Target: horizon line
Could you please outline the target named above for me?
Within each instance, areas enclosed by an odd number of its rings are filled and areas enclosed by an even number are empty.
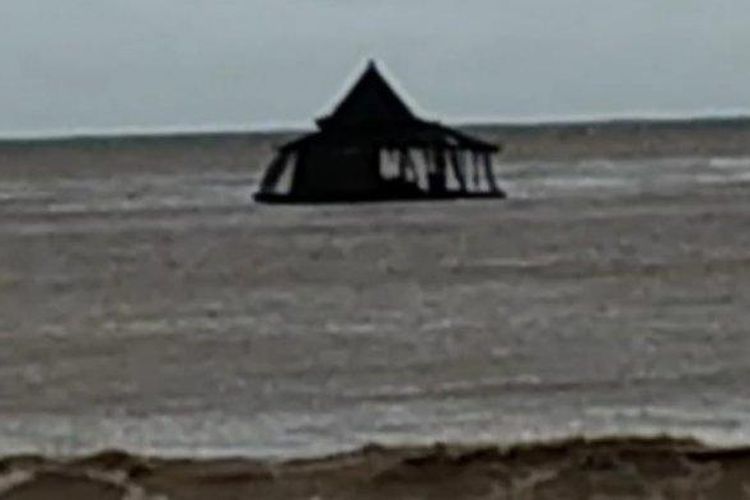
[[[63,141],[70,140],[193,136],[206,135],[225,135],[299,133],[315,130],[314,122],[299,122],[277,123],[271,122],[263,125],[234,125],[230,124],[210,126],[166,126],[82,127],[69,129],[29,130],[14,132],[0,133],[0,142],[30,141]],[[487,117],[465,117],[439,121],[452,126],[465,127],[526,127],[602,125],[638,123],[703,122],[728,121],[750,121],[750,109],[734,112],[712,112],[691,114],[649,113],[616,114],[608,115],[561,115],[495,118]]]

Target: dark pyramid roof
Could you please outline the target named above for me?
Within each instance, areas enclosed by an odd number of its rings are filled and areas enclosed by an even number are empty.
[[[391,87],[375,66],[374,62],[370,61],[366,70],[344,99],[337,106],[331,114],[318,120],[318,124],[322,129],[347,127],[389,125],[400,123],[413,122],[416,118],[408,107]]]
[[[439,122],[427,121],[417,118],[391,87],[371,61],[361,77],[330,115],[317,120],[320,130],[306,135],[281,146],[280,150],[289,152],[314,144],[340,148],[342,144],[365,143],[374,144],[380,147],[395,149],[409,147],[428,149],[441,148],[455,150],[463,150],[490,153],[499,151],[497,146],[481,140],[473,138],[459,131],[443,126]]]

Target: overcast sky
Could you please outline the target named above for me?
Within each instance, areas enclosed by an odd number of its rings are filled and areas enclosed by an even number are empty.
[[[326,111],[370,55],[378,59],[420,112],[450,122],[604,116],[728,114],[750,111],[750,0],[0,0],[0,135],[123,129],[236,129],[309,125],[313,117]]]

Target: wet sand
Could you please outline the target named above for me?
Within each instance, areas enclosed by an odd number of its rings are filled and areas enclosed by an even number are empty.
[[[80,500],[127,499],[131,500],[162,499],[180,500],[261,498],[270,500],[403,499],[467,500],[492,499],[576,500],[589,499],[698,499],[737,500],[748,498],[750,491],[750,449],[710,449],[695,442],[664,439],[620,439],[590,441],[578,440],[508,448],[436,445],[424,448],[385,448],[372,445],[358,451],[321,458],[280,462],[233,459],[212,460],[176,459],[168,460],[130,455],[114,451],[78,459],[56,460],[30,456],[8,458],[0,463],[0,497],[4,500],[30,500],[54,498],[73,498]]]

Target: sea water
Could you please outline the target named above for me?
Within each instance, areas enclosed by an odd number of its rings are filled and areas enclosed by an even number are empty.
[[[244,455],[281,457],[322,454],[370,443],[420,443],[437,441],[510,443],[578,435],[661,434],[696,437],[720,444],[750,443],[750,313],[750,158],[678,158],[501,164],[496,171],[510,200],[295,207],[263,207],[250,201],[258,179],[255,172],[94,175],[64,179],[53,176],[0,180],[0,453],[78,454],[108,447],[166,455]]]

